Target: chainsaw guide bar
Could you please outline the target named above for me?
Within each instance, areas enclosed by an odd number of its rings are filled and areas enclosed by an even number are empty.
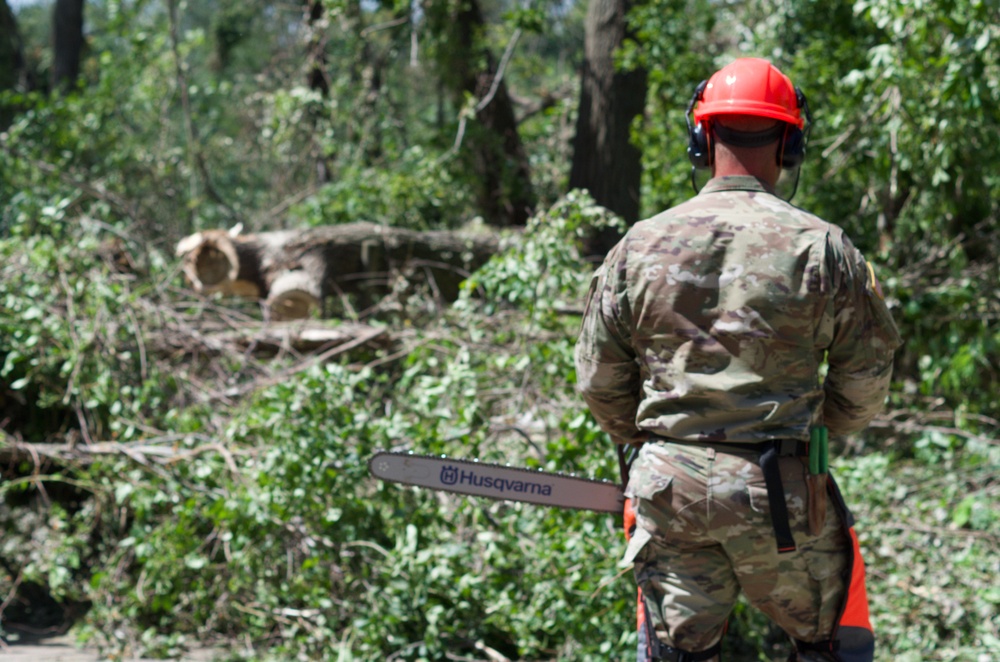
[[[379,451],[368,462],[370,473],[380,479],[419,487],[465,495],[529,503],[546,506],[621,514],[624,506],[624,497],[620,486],[614,483],[543,471],[461,459],[396,452]]]

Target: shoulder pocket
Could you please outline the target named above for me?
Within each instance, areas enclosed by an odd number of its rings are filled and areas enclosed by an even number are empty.
[[[891,313],[885,301],[882,287],[875,274],[872,264],[866,260],[867,276],[865,290],[876,328],[871,331],[876,339],[884,342],[888,351],[893,351],[902,344],[902,339]]]

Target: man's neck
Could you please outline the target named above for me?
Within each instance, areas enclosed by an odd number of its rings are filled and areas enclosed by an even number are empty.
[[[757,178],[772,187],[776,185],[780,175],[780,169],[775,160],[774,152],[776,145],[750,150],[737,150],[724,145],[716,145],[716,156],[713,166],[713,177],[748,176]]]
[[[760,179],[765,179],[758,173],[749,168],[743,167],[742,164],[734,164],[727,167],[718,166],[713,169],[713,177],[747,176],[751,176]]]

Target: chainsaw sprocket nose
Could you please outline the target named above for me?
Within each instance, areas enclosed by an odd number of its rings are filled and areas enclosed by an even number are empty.
[[[624,499],[620,486],[614,483],[562,474],[462,459],[406,453],[380,451],[372,456],[368,461],[370,473],[380,479],[403,484],[458,494],[562,508],[617,513],[623,512]]]

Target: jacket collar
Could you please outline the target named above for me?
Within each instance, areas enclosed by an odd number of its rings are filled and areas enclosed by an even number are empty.
[[[700,190],[699,195],[727,191],[748,191],[775,194],[774,189],[758,178],[751,176],[727,176],[723,177],[714,177],[707,182],[704,187]]]

